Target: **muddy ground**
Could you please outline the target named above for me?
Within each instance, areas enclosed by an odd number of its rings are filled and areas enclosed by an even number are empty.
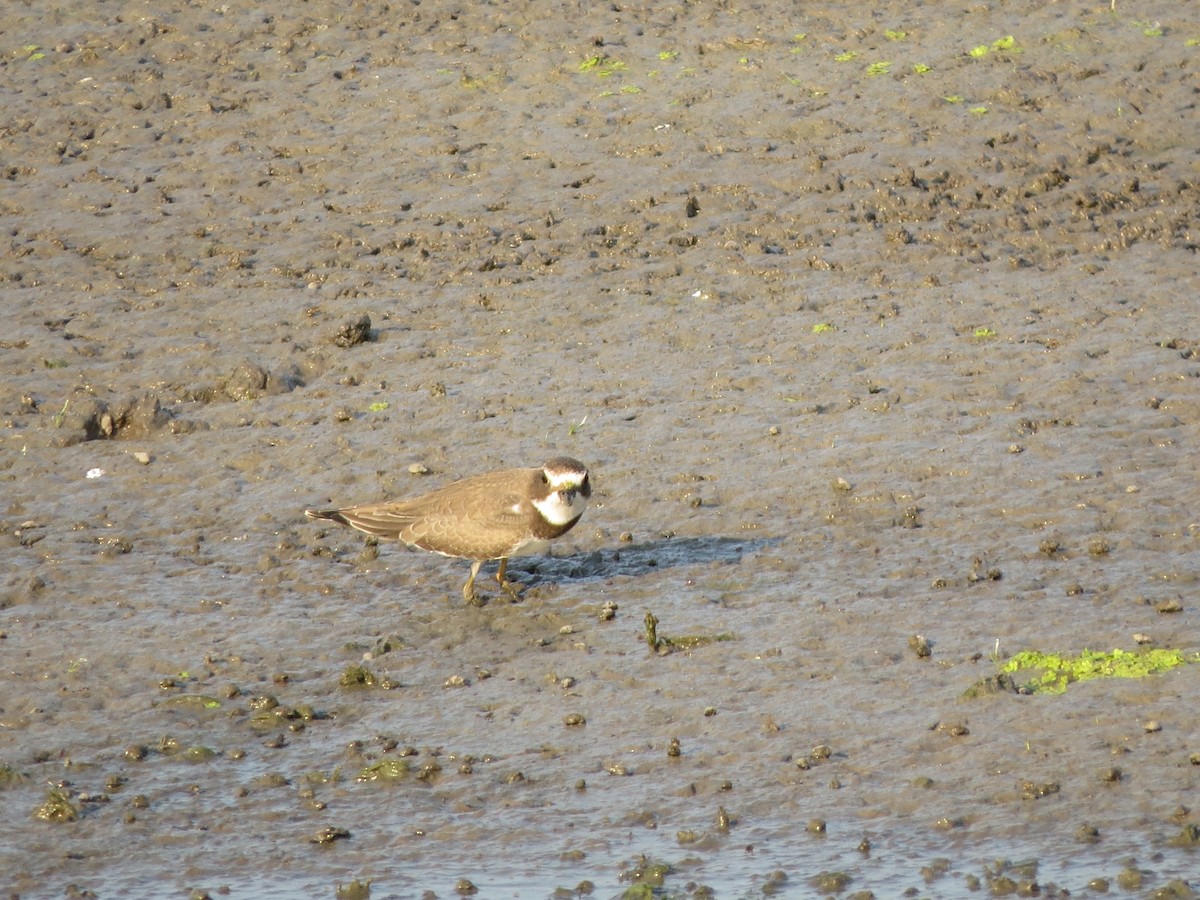
[[[0,301],[0,880],[6,896],[324,896],[370,880],[370,897],[615,895],[629,888],[671,896],[923,896],[1200,891],[1200,667],[1076,684],[1061,695],[965,694],[1019,650],[1198,649],[1200,357],[1198,290],[1200,7],[1172,2],[718,4],[398,3],[30,3],[3,7]],[[492,467],[535,464],[562,452],[589,462],[595,503],[550,558],[514,562],[523,602],[464,606],[465,565],[304,521],[303,508],[403,496]],[[668,642],[655,654],[644,639],[647,612]]]

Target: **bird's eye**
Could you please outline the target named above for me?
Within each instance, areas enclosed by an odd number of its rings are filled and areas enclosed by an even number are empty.
[[[543,484],[548,484],[549,480],[544,470],[541,474],[541,479]]]

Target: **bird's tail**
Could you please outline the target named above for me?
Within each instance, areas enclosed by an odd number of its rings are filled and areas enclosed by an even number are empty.
[[[305,516],[310,519],[317,520],[330,520],[345,525],[352,525],[342,514],[341,511],[336,509],[324,510],[316,510],[310,509],[305,511]]]

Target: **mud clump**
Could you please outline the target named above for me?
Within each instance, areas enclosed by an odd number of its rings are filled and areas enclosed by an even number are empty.
[[[1179,834],[1172,837],[1167,841],[1168,845],[1175,847],[1195,847],[1200,846],[1200,825],[1189,823],[1184,825]]]
[[[47,798],[34,812],[35,818],[48,822],[59,823],[73,822],[79,819],[81,812],[80,807],[71,797],[68,791],[53,787],[48,793]]]
[[[341,326],[333,338],[333,343],[340,348],[350,348],[375,339],[371,326],[371,320],[368,315],[364,314],[357,319],[348,321]]]
[[[98,398],[90,397],[65,402],[63,409],[52,419],[53,436],[50,440],[51,447],[67,447],[88,441],[111,439],[143,439],[165,431],[178,434],[193,430],[190,424],[174,418],[170,412],[162,407],[157,394],[148,393],[139,397],[110,404]]]
[[[1021,689],[1010,675],[1004,673],[1000,673],[982,679],[971,686],[962,695],[962,699],[969,700],[1000,693],[1021,693]]]
[[[237,367],[223,380],[217,386],[212,394],[236,402],[258,399],[265,396],[290,392],[297,385],[294,379],[277,375],[254,363],[246,362]]]

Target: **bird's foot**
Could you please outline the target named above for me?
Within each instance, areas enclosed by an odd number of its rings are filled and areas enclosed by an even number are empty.
[[[486,605],[488,601],[487,597],[481,594],[475,589],[473,583],[464,587],[463,592],[464,600],[470,605],[477,607],[482,607]]]
[[[515,603],[520,602],[520,593],[524,590],[524,586],[516,582],[505,580],[499,582],[501,588],[508,596],[511,602]]]

